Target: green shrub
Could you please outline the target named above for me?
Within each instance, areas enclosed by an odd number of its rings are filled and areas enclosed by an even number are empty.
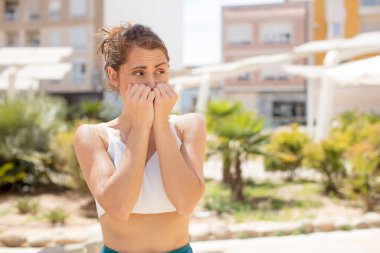
[[[349,144],[349,138],[351,137],[344,134],[337,133],[335,134],[331,134],[329,138],[318,143],[309,144],[305,148],[303,153],[305,157],[304,161],[304,165],[314,169],[318,171],[322,176],[322,183],[324,188],[324,192],[327,194],[331,193],[337,196],[342,196],[341,187],[342,189],[343,181],[346,176],[346,171],[344,158],[344,154],[347,149]]]
[[[24,214],[28,213],[35,214],[38,212],[39,207],[38,203],[34,202],[31,198],[27,197],[21,197],[23,198],[18,198],[17,201],[16,206],[19,212],[19,213]]]
[[[33,97],[34,98],[22,97],[10,100],[4,99],[0,101],[0,172],[1,176],[0,181],[0,190],[12,188],[19,190],[25,189],[24,186],[35,187],[39,184],[51,184],[54,180],[54,175],[59,174],[55,158],[49,148],[49,144],[52,137],[61,129],[65,127],[62,120],[65,116],[65,112],[66,105],[63,100],[43,96]]]
[[[78,104],[70,108],[70,112],[69,117],[71,121],[74,121],[78,119],[83,119],[83,118],[96,120],[101,121],[108,121],[116,117],[118,112],[114,110],[113,110],[102,101],[100,100],[86,100],[82,101]]]
[[[358,198],[362,200],[366,207],[366,211],[374,211],[377,203],[380,199],[380,123],[375,124],[368,124],[361,129],[357,134],[358,138],[357,139],[361,141],[351,146],[345,154],[348,164],[348,176],[345,180],[345,186],[344,188],[346,196],[356,199]]]
[[[299,131],[297,124],[292,124],[290,131],[284,131],[273,134],[265,148],[265,160],[264,158],[265,169],[268,171],[278,171],[287,172],[287,180],[292,180],[294,176],[296,169],[300,167],[302,163],[303,157],[303,152],[304,146],[310,142],[308,135]]]
[[[50,223],[54,225],[57,224],[65,224],[69,215],[64,209],[60,208],[56,208],[50,211],[46,214],[46,217]]]
[[[64,184],[68,187],[72,189],[80,190],[84,192],[89,192],[86,182],[82,173],[78,162],[76,156],[74,148],[74,141],[75,131],[78,126],[83,123],[90,124],[95,124],[100,123],[96,120],[92,119],[89,119],[84,121],[78,120],[74,122],[73,127],[65,131],[58,132],[51,142],[51,149],[55,156],[59,162],[61,170],[65,173],[66,177],[62,180]]]
[[[219,215],[223,213],[229,213],[232,211],[231,200],[231,194],[227,187],[223,186],[219,187],[213,182],[209,182],[211,183],[207,183],[207,189],[205,193],[204,200],[204,207],[205,209],[210,211],[214,211]]]

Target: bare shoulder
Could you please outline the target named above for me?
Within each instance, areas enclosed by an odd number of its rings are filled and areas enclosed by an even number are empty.
[[[198,113],[188,113],[181,115],[177,116],[176,125],[185,138],[185,136],[187,136],[197,134],[204,135],[206,130],[206,123],[205,118],[202,114]]]
[[[90,145],[90,146],[94,144],[94,143],[98,143],[100,142],[104,144],[104,140],[106,140],[105,135],[105,133],[100,126],[100,124],[81,124],[76,130],[74,140],[74,145],[77,147],[82,147]]]

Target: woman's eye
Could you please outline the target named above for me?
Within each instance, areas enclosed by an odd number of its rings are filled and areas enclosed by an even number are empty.
[[[160,70],[156,71],[156,74],[164,74],[166,72],[163,70]]]
[[[142,71],[139,71],[132,73],[137,76],[142,76],[143,74],[143,72]]]

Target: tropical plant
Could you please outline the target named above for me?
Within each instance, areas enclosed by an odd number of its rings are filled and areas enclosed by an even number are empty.
[[[75,154],[74,145],[73,146],[75,132],[76,128],[81,124],[85,122],[79,120],[73,123],[73,127],[65,131],[58,132],[50,143],[51,149],[59,163],[60,170],[64,171],[66,177],[62,178],[62,183],[69,188],[79,190],[85,192],[90,192],[85,181]],[[92,124],[100,123],[95,120],[86,120],[85,123]]]
[[[287,181],[292,181],[294,177],[297,167],[298,169],[301,165],[304,157],[303,152],[304,146],[310,142],[309,136],[305,133],[299,131],[297,124],[292,124],[289,131],[283,131],[276,133],[272,135],[268,144],[266,145],[265,150],[266,155],[264,161],[265,169],[269,171],[281,171],[287,173],[286,177]]]
[[[65,125],[62,120],[65,116],[66,103],[60,99],[41,96],[31,98],[25,97],[10,100],[6,99],[0,100],[0,176],[0,190],[12,188],[19,190],[29,189],[39,184],[48,184],[53,183],[54,174],[59,174],[55,157],[49,149],[50,140],[60,129],[64,129]]]
[[[380,199],[380,123],[369,123],[369,120],[366,125],[361,128],[356,134],[358,142],[350,147],[345,154],[348,163],[347,178],[345,179],[344,192],[348,197],[361,199],[365,205],[367,211],[374,211],[378,202]]]
[[[220,101],[209,101],[207,109],[206,116],[207,130],[213,134],[214,129],[218,127],[218,124],[226,118],[233,114],[240,113],[242,109],[240,103],[231,103],[227,101],[222,100]],[[222,165],[222,169],[223,173],[222,182],[229,185],[232,179],[232,175],[230,170],[231,162],[229,154],[229,150],[227,146],[227,142],[220,143],[218,137],[214,135],[208,143],[208,147],[207,151],[206,156],[209,157],[215,154],[221,154],[223,160]]]
[[[222,156],[223,166],[224,181],[229,185],[232,192],[233,199],[237,201],[244,201],[243,189],[244,185],[242,175],[241,165],[250,155],[257,154],[262,154],[261,149],[262,144],[266,141],[267,136],[260,133],[263,127],[263,121],[256,113],[243,111],[240,103],[231,103],[224,101],[213,101],[208,104],[208,108],[206,116],[208,129],[215,137],[214,141],[209,144],[210,154],[218,154]]]
[[[332,193],[338,196],[343,196],[340,190],[343,184],[343,181],[346,176],[346,171],[344,157],[345,152],[349,146],[350,137],[343,133],[333,133],[335,134],[330,134],[329,138],[324,140],[319,143],[314,143],[306,145],[304,152],[305,159],[304,160],[304,165],[311,168],[317,170],[321,174],[322,178],[322,183],[326,194]]]
[[[70,112],[69,117],[71,121],[74,121],[78,119],[84,119],[82,118],[92,119],[100,121],[106,121],[111,119],[116,116],[116,112],[111,111],[111,108],[105,104],[105,103],[100,100],[83,100],[78,104],[70,108]]]

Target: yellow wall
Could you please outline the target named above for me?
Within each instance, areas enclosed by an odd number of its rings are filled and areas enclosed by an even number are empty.
[[[325,2],[324,0],[314,0],[313,4],[314,12],[314,40],[322,40],[326,39],[327,33],[327,25],[324,14]],[[315,64],[320,65],[322,64],[323,60],[324,54],[316,54],[315,57]]]
[[[359,24],[360,20],[359,11],[359,0],[344,0],[346,11],[346,18],[344,36],[345,38],[349,38],[354,36],[359,33]],[[327,38],[327,23],[325,19],[325,0],[313,0],[314,10],[314,40],[323,40]],[[315,54],[315,63],[320,66],[323,62],[324,54]]]
[[[359,33],[359,24],[360,20],[359,15],[359,0],[345,0],[346,13],[345,32],[345,38],[348,38],[353,37]]]

